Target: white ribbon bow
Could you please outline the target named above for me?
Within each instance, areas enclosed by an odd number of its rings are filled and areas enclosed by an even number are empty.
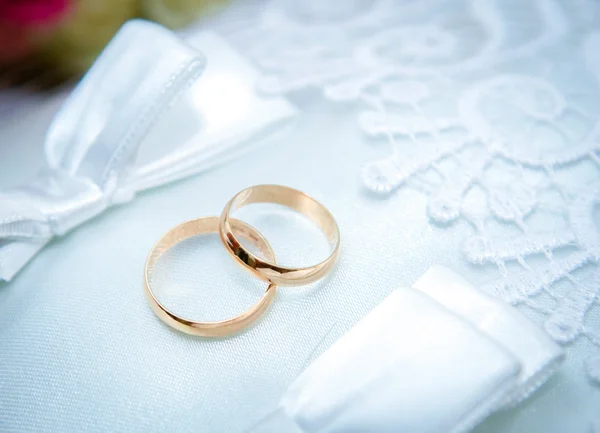
[[[61,235],[102,212],[113,204],[130,200],[137,191],[170,179],[182,161],[177,158],[166,158],[142,173],[134,171],[134,162],[142,139],[161,113],[179,94],[199,77],[206,65],[203,56],[167,30],[153,23],[137,20],[124,25],[67,100],[53,120],[46,137],[45,150],[49,167],[28,184],[0,193],[0,280],[10,280],[52,237]]]

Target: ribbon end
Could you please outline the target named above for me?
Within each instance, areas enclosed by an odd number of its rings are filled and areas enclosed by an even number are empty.
[[[49,240],[42,240],[44,241],[28,242],[8,241],[4,242],[0,241],[0,281],[10,282],[17,274],[46,244]]]

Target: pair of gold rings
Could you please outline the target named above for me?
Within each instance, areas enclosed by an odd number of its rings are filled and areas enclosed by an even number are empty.
[[[277,185],[261,185],[248,188],[235,195],[226,205],[220,217],[204,217],[185,222],[173,228],[160,238],[151,250],[146,261],[144,273],[144,288],[151,307],[158,317],[170,326],[185,333],[206,337],[222,337],[242,330],[252,324],[266,311],[273,300],[278,285],[298,286],[308,284],[319,280],[331,270],[338,258],[340,249],[340,235],[338,225],[329,211],[313,198],[302,192],[288,187]],[[217,322],[201,322],[185,319],[174,313],[161,304],[152,291],[150,282],[154,268],[159,259],[165,252],[176,244],[190,237],[213,232],[218,232],[225,247],[235,260],[256,277],[269,283],[267,290],[259,301],[247,311],[237,317]],[[255,203],[276,203],[287,207],[304,215],[314,222],[325,235],[330,244],[332,252],[324,261],[312,266],[300,268],[277,266],[274,253],[268,242],[256,229],[241,221],[230,217],[231,213],[243,207]],[[264,255],[264,259],[257,257],[240,243],[239,238],[246,239]]]

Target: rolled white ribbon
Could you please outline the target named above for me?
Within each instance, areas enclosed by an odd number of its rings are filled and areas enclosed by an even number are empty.
[[[441,266],[434,266],[415,282],[412,287],[425,293],[439,303],[476,327],[514,355],[519,361],[521,369],[515,388],[506,397],[502,405],[508,407],[516,405],[531,395],[553,375],[566,358],[564,352],[545,331],[534,323],[514,307],[498,300],[477,289],[455,272]]]
[[[142,139],[164,109],[187,87],[199,77],[205,66],[205,60],[200,53],[184,43],[169,31],[155,24],[143,21],[132,21],[123,26],[66,101],[53,120],[46,137],[45,150],[49,168],[28,184],[0,193],[0,279],[8,280],[54,236],[61,235],[105,210],[110,205],[132,199],[134,192],[127,188],[127,179],[131,174],[137,151]]]
[[[277,408],[251,429],[249,433],[330,433],[365,432],[456,433],[469,431],[494,411],[519,401],[547,380],[564,358],[562,350],[540,329],[519,312],[497,300],[487,297],[452,271],[438,267],[427,272],[412,288],[396,290],[304,371],[285,392]]]

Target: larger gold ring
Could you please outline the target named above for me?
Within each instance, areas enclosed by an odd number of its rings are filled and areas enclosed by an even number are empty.
[[[185,222],[168,231],[153,247],[149,254],[145,265],[144,278],[144,288],[150,304],[156,315],[168,325],[184,333],[206,337],[220,337],[232,334],[246,328],[261,316],[269,307],[276,293],[276,288],[275,284],[270,284],[262,298],[249,310],[238,316],[227,320],[215,322],[198,322],[183,318],[169,310],[159,302],[152,291],[150,282],[153,270],[160,257],[171,247],[187,238],[201,234],[215,232],[219,229],[219,217],[204,217]],[[266,239],[252,227],[241,221],[232,219],[231,224],[240,235],[254,245],[270,260],[275,260],[274,253]]]
[[[219,228],[219,233],[224,244],[233,255],[239,263],[260,279],[279,285],[287,285],[294,286],[308,284],[322,278],[334,265],[338,258],[340,247],[340,235],[338,225],[329,211],[313,198],[302,192],[292,188],[278,185],[260,185],[248,188],[235,195],[225,207],[222,213]],[[312,266],[301,268],[278,266],[274,261],[264,260],[251,253],[237,239],[232,228],[232,220],[229,214],[242,207],[254,203],[274,203],[286,206],[304,215],[313,221],[322,231],[326,236],[332,248],[332,253],[322,262]]]

